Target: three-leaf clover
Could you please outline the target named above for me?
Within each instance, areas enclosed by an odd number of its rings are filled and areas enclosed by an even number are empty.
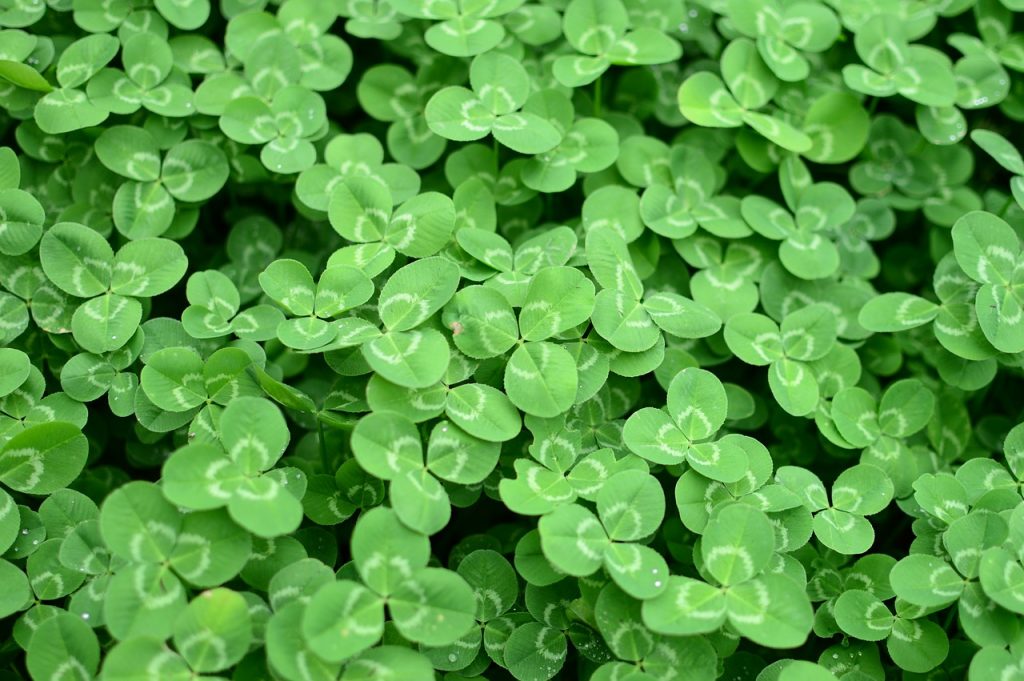
[[[421,439],[415,424],[403,416],[389,412],[367,414],[361,418],[352,431],[351,446],[356,460],[365,472],[389,483],[389,496],[394,513],[406,526],[427,536],[435,534],[447,525],[452,513],[448,495],[440,480],[463,484],[475,484],[483,481],[497,463],[499,447],[474,437],[449,421],[441,421],[431,432],[425,459]]]
[[[725,327],[724,338],[730,350],[743,362],[757,366],[769,366],[768,377],[772,394],[784,410],[795,416],[807,415],[817,409],[820,393],[818,382],[808,363],[826,356],[835,344],[837,333],[837,320],[831,309],[822,303],[813,303],[785,316],[779,325],[770,318],[756,313],[736,314],[729,319]]]
[[[183,514],[167,499],[156,484],[134,480],[108,495],[100,507],[99,530],[105,544],[114,558],[111,562],[113,573],[107,583],[103,606],[103,620],[108,631],[118,640],[149,636],[162,641],[174,633],[176,618],[187,608],[186,583],[200,588],[217,586],[232,579],[241,571],[250,556],[252,541],[251,535],[232,521],[228,514],[221,510]]]
[[[699,126],[718,128],[737,128],[747,124],[761,135],[784,149],[798,153],[808,152],[812,146],[810,137],[782,118],[761,111],[775,96],[779,88],[779,81],[760,57],[754,42],[746,38],[737,38],[728,45],[721,55],[721,77],[709,71],[701,71],[688,77],[679,88],[678,97],[679,107],[686,118]]]
[[[776,480],[799,497],[806,508],[814,513],[813,526],[815,536],[826,546],[840,553],[854,555],[867,552],[874,542],[875,534],[871,523],[864,517],[882,512],[893,498],[894,490],[893,484],[881,469],[869,464],[858,464],[843,471],[832,484],[831,505],[821,480],[813,473],[800,467],[784,466],[776,470]]]
[[[839,36],[841,28],[838,19],[828,7],[815,2],[784,3],[773,0],[766,2],[756,2],[752,0],[729,0],[726,5],[729,19],[736,28],[747,37],[755,40],[759,53],[764,61],[777,77],[788,82],[806,80],[810,71],[810,64],[802,52],[818,53],[827,50]]]
[[[613,65],[651,65],[676,61],[683,53],[678,42],[661,30],[650,26],[639,26],[631,29],[631,21],[626,4],[620,0],[571,0],[563,15],[563,31],[569,43],[578,54],[557,56],[553,64],[553,75],[563,86],[577,88],[595,81]]]
[[[677,374],[668,386],[666,408],[644,407],[631,414],[624,425],[622,437],[626,447],[639,456],[655,464],[674,465],[685,462],[702,475],[723,482],[736,482],[744,476],[748,467],[746,452],[736,440],[739,436],[727,436],[717,440],[713,439],[726,420],[728,409],[727,393],[717,377],[706,370],[688,367]]]
[[[1018,353],[1024,351],[1024,280],[1024,259],[1021,254],[1020,237],[1006,222],[990,213],[975,211],[962,216],[954,226],[952,235],[956,260],[967,275],[981,285],[977,292],[974,304],[978,323],[990,343],[998,350],[1008,353]]]
[[[789,576],[771,571],[770,566],[774,556],[775,536],[771,522],[764,513],[746,504],[734,503],[720,506],[712,516],[701,538],[700,550],[706,572],[718,585],[688,577],[672,575],[663,594],[644,602],[641,612],[645,625],[654,632],[672,636],[688,636],[716,631],[727,621],[743,636],[758,644],[779,648],[792,648],[804,644],[811,629],[813,614],[802,584]]]
[[[582,433],[565,423],[565,418],[545,419],[528,416],[525,424],[534,436],[534,442],[527,448],[533,460],[517,458],[513,465],[517,474],[516,478],[503,478],[498,487],[500,498],[511,510],[524,515],[542,515],[554,511],[561,505],[574,502],[578,498],[593,501],[608,478],[621,470],[647,467],[633,456],[616,460],[612,450],[605,448],[583,454]]]
[[[280,259],[271,263],[259,274],[259,282],[267,296],[279,304],[291,317],[281,321],[276,328],[277,338],[288,347],[300,350],[311,350],[331,344],[343,330],[341,324],[330,321],[347,311],[368,301],[374,293],[374,283],[360,270],[344,265],[326,268],[316,283],[304,265],[296,260]]]
[[[173,117],[186,117],[195,113],[191,80],[186,73],[174,65],[173,53],[166,39],[154,33],[143,31],[135,34],[123,41],[121,55],[123,70],[115,68],[105,68],[88,81],[87,88],[88,99],[91,104],[111,113],[126,115],[135,113],[141,108],[162,116]],[[37,121],[44,128],[37,110]]]
[[[258,304],[240,311],[241,295],[233,280],[219,270],[207,270],[190,275],[186,285],[186,297],[190,305],[182,311],[181,322],[188,334],[195,339],[218,338],[232,333],[241,338],[258,341],[265,341],[276,337],[278,327],[285,319],[280,309],[270,304]]]
[[[770,239],[781,241],[778,252],[780,261],[789,272],[803,279],[821,279],[833,275],[840,267],[840,251],[828,234],[848,222],[855,214],[856,204],[843,186],[830,182],[807,183],[795,187],[786,196],[789,211],[764,196],[747,196],[741,201],[742,216],[754,231]]]
[[[842,447],[863,448],[862,462],[874,464],[887,472],[900,490],[904,490],[913,477],[907,464],[912,456],[903,440],[926,428],[935,410],[935,399],[933,393],[917,379],[904,379],[891,383],[879,399],[862,388],[853,386],[844,388],[834,395],[828,413],[839,437],[829,438]]]
[[[544,117],[523,108],[528,102],[531,90],[531,80],[524,67],[516,60],[506,55],[494,52],[488,52],[474,58],[470,66],[469,80],[472,90],[461,86],[445,87],[433,95],[427,103],[424,114],[428,125],[433,132],[447,139],[467,142],[493,135],[495,140],[515,151],[526,154],[538,154],[549,151],[558,145],[562,138],[562,133]]]
[[[894,616],[887,606],[875,595],[859,589],[851,589],[843,593],[836,601],[834,611],[837,622],[844,633],[862,640],[873,641],[886,640],[886,648],[893,661],[909,673],[925,673],[940,665],[945,659],[949,651],[949,642],[945,631],[937,623],[925,618],[918,618],[914,612]]]
[[[362,580],[341,579],[327,583],[314,593],[301,615],[299,630],[307,646],[324,660],[333,663],[341,662],[376,644],[385,632],[385,602],[394,625],[406,639],[431,646],[449,645],[463,637],[476,623],[477,604],[473,588],[457,572],[437,567],[427,567],[430,545],[426,537],[406,528],[391,509],[379,507],[363,514],[357,522],[352,536],[352,554],[356,575]]]
[[[163,466],[161,486],[165,496],[174,503],[192,510],[208,510],[226,507],[232,519],[258,537],[274,537],[294,532],[303,518],[301,499],[305,489],[305,477],[298,469],[289,467],[273,468],[283,454],[290,439],[288,427],[279,409],[266,399],[258,397],[237,397],[228,403],[217,420],[219,442],[201,442],[188,445],[174,452]]]
[[[524,0],[498,0],[486,3],[445,0],[430,2],[419,0],[388,0],[388,4],[399,13],[410,18],[430,20],[434,22],[423,34],[423,41],[437,52],[455,57],[471,57],[488,53],[506,37],[505,27],[495,19],[508,14],[524,4]]]
[[[182,248],[175,242],[160,238],[141,238],[127,243],[114,253],[108,241],[93,230],[81,224],[62,222],[51,227],[40,241],[39,252],[42,268],[53,284],[71,296],[87,299],[76,308],[72,318],[71,330],[76,342],[88,352],[103,353],[119,349],[131,339],[142,319],[143,309],[139,298],[150,298],[171,289],[185,273],[188,261]]]
[[[190,203],[205,201],[221,190],[229,175],[228,161],[223,151],[210,142],[199,140],[180,141],[162,154],[157,138],[145,129],[133,126],[121,125],[107,128],[96,140],[95,149],[98,159],[111,171],[128,179],[119,186],[113,199],[113,221],[118,230],[131,239],[160,236],[170,228],[175,217],[175,200]]]
[[[668,568],[664,558],[654,549],[640,542],[656,530],[664,517],[665,499],[660,483],[644,470],[628,470],[617,473],[604,482],[596,496],[597,515],[580,504],[564,504],[542,517],[538,524],[542,549],[545,556],[556,568],[568,574],[583,577],[592,574],[603,566],[615,582],[627,593],[636,598],[649,599],[663,592],[667,586]]]
[[[294,174],[310,168],[316,162],[317,154],[312,142],[322,131],[326,123],[326,108],[323,98],[318,93],[298,85],[289,85],[276,90],[270,97],[246,96],[233,99],[225,108],[219,119],[219,125],[224,134],[234,141],[251,145],[261,145],[260,159],[266,169],[282,174]]]
[[[881,14],[873,17],[856,31],[854,43],[857,52],[866,65],[850,64],[842,68],[843,79],[847,86],[854,90],[878,97],[888,97],[898,93],[918,103],[933,107],[948,107],[954,103],[956,96],[956,82],[949,58],[936,49],[922,45],[910,45],[903,25],[896,16]]]

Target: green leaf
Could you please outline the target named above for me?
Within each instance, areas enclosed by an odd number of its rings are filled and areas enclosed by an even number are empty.
[[[468,383],[456,387],[450,390],[445,404],[445,413],[454,423],[471,435],[489,442],[504,442],[513,438],[520,432],[522,423],[520,414],[506,395],[493,387],[484,384]]]
[[[830,508],[817,513],[812,521],[815,535],[824,545],[841,554],[854,555],[867,552],[875,540],[875,534],[870,522],[858,515],[838,509]]]
[[[956,600],[963,591],[964,581],[949,564],[937,557],[925,554],[912,554],[897,562],[890,575],[893,591],[901,598],[910,603],[924,607],[943,606]]]
[[[753,41],[742,38],[738,38],[730,43],[723,52],[721,58],[722,77],[740,107],[745,110],[759,109],[770,101],[778,87],[778,82],[762,60]]]
[[[269,401],[260,397],[241,396],[232,400],[224,410],[219,421],[220,439],[231,461],[240,466],[248,476],[268,470],[278,461],[288,444],[290,435],[287,424],[279,408]]]
[[[725,622],[727,612],[725,596],[722,591],[701,581],[686,577],[672,575],[668,580],[668,587],[662,594],[644,602],[642,608],[643,623],[653,631],[667,636],[688,636],[716,631]]]
[[[141,386],[150,400],[160,408],[168,411],[179,412],[187,411],[201,405],[207,397],[207,391],[203,376],[203,362],[196,351],[186,347],[172,347],[159,350],[151,355],[140,373]]]
[[[380,597],[356,582],[342,580],[326,584],[313,595],[302,616],[302,635],[310,649],[317,655],[328,662],[343,662],[378,642],[384,631],[384,604]]]
[[[100,529],[106,544],[113,554],[132,562],[154,563],[169,558],[177,541],[182,520],[175,508],[166,500],[158,487],[149,482],[135,481],[121,487],[106,498],[100,509]]]
[[[7,396],[21,386],[29,377],[33,366],[28,355],[17,348],[0,348],[0,387],[0,396]]]
[[[259,274],[259,283],[264,292],[294,316],[308,316],[313,314],[316,288],[311,275],[304,265],[295,260],[276,260]]]
[[[379,595],[386,596],[393,592],[406,577],[426,565],[430,554],[430,543],[428,538],[404,526],[390,508],[378,507],[361,514],[352,533],[351,554],[357,570],[364,584]]]
[[[663,521],[665,510],[665,498],[659,482],[652,476],[641,470],[626,470],[611,476],[602,486],[596,497],[598,515],[610,539],[614,541],[633,541],[642,539],[652,534]]]
[[[362,352],[367,362],[374,371],[391,382],[408,388],[427,388],[441,380],[447,369],[450,356],[450,349],[446,340],[442,334],[434,329],[426,328],[403,332],[392,331],[362,344]]]
[[[894,662],[902,668],[913,673],[925,673],[940,665],[946,658],[949,651],[949,642],[945,631],[937,624],[928,620],[897,619],[893,627],[893,634],[887,641],[887,649]]]
[[[53,90],[52,86],[37,70],[26,64],[0,58],[0,78],[15,86],[37,92],[49,93]]]
[[[764,513],[744,504],[731,504],[714,513],[705,528],[701,548],[705,568],[726,587],[746,582],[764,571],[774,552],[774,531],[770,521]]]
[[[451,508],[448,495],[440,482],[425,470],[410,470],[396,476],[392,481],[389,490],[392,506],[401,521],[410,528],[427,535],[436,534],[447,525],[451,517]]]
[[[882,294],[869,300],[861,309],[858,315],[858,322],[870,331],[879,332],[898,332],[917,327],[934,320],[939,312],[939,306],[921,297],[906,293],[897,292]]]
[[[790,578],[782,575],[769,573],[733,587],[725,594],[729,621],[741,635],[760,645],[778,648],[794,648],[804,644],[810,632],[813,619],[812,610],[801,585]]]
[[[892,630],[895,619],[884,603],[870,592],[856,589],[852,589],[841,594],[835,603],[835,619],[842,631],[861,640],[872,641],[884,640]]]
[[[40,260],[44,271],[53,283],[69,294],[80,297],[90,297],[98,295],[109,287],[112,275],[114,254],[106,240],[93,230],[75,223],[58,223],[49,229],[40,242]]]
[[[228,589],[220,588],[201,592],[175,621],[174,634],[175,647],[194,671],[214,672],[226,669],[234,665],[242,658],[252,641],[252,625],[246,601],[241,595]]]
[[[382,672],[396,677],[411,681],[430,681],[434,675],[434,671],[429,660],[423,655],[404,646],[392,645],[384,645],[369,650],[363,653],[347,665],[341,677],[342,681],[371,681]]]
[[[979,572],[981,585],[986,595],[999,605],[1013,612],[1024,613],[1024,570],[1008,551],[999,547],[993,547],[986,550],[982,555]]]
[[[440,309],[454,296],[460,277],[457,266],[439,257],[432,257],[418,260],[397,270],[382,288],[378,302],[378,309],[383,323],[390,331],[406,331],[416,327]]]
[[[81,38],[68,46],[61,54],[57,62],[56,74],[57,80],[62,88],[74,88],[85,84],[115,57],[121,46],[119,41],[113,36],[100,33]]]
[[[742,126],[743,122],[743,109],[727,88],[719,77],[709,72],[700,72],[691,76],[681,85],[677,95],[679,107],[685,117],[692,122],[703,127],[729,128]]]
[[[568,411],[574,402],[578,387],[577,366],[571,355],[561,346],[545,342],[523,344],[512,353],[505,368],[504,383],[505,392],[511,401],[525,413],[536,416],[549,418]]]
[[[608,536],[597,517],[581,506],[574,504],[558,506],[555,511],[542,517],[538,526],[544,556],[558,569],[573,576],[588,576],[599,568],[610,543]]]
[[[79,428],[69,423],[55,421],[30,426],[7,440],[0,451],[0,482],[14,490],[28,494],[49,494],[72,483],[82,471],[88,455],[89,443]]]
[[[495,115],[482,100],[477,97],[473,91],[463,87],[452,86],[443,89],[434,94],[428,102],[424,113],[426,121],[431,131],[440,136],[447,139],[466,142],[480,139],[491,133],[495,120]]]
[[[142,317],[142,306],[137,299],[115,294],[105,294],[82,303],[75,311],[71,321],[71,329],[75,339],[83,349],[95,353],[110,352],[121,348],[130,340],[138,328]]]
[[[415,572],[399,584],[389,597],[388,605],[392,620],[397,628],[407,639],[432,646],[448,645],[462,637],[475,623],[476,602],[471,588],[464,579],[454,572],[440,568],[424,568]]]
[[[667,292],[657,292],[648,295],[644,301],[644,307],[651,320],[666,333],[685,339],[705,338],[718,332],[722,326],[721,319],[710,309],[685,297]]]
[[[504,649],[505,663],[516,678],[525,678],[546,681],[556,675],[560,670],[567,656],[568,646],[565,635],[561,632],[538,622],[531,622],[515,629],[506,641]]]
[[[473,359],[485,359],[499,356],[511,349],[519,338],[519,327],[511,306],[505,297],[495,290],[482,286],[469,286],[459,290],[445,307],[443,317],[446,327],[452,330],[452,341],[459,351]]]
[[[171,196],[180,201],[197,202],[209,199],[221,190],[228,178],[229,172],[228,160],[223,151],[209,142],[201,140],[187,140],[172,147],[165,156],[162,164],[161,181]]]
[[[188,265],[188,260],[182,248],[176,243],[167,239],[153,238],[144,238],[129,242],[115,254],[110,285],[111,291],[118,294],[136,297],[152,297],[165,292],[177,284],[184,275]]]
[[[970,277],[980,283],[1008,283],[1012,276],[1012,272],[1020,253],[1020,242],[1014,231],[1001,219],[991,214],[979,211],[973,211],[960,218],[952,228],[954,251],[957,262]]]
[[[511,608],[517,599],[519,587],[515,570],[509,562],[498,552],[487,549],[481,549],[472,552],[462,559],[457,568],[458,574],[464,578],[474,591],[477,607],[476,620],[483,622],[495,619]]]
[[[715,375],[705,370],[693,368],[686,368],[677,374],[669,384],[667,399],[667,408],[675,423],[686,438],[692,442],[709,439],[719,430],[725,421],[728,409],[726,392],[721,382]]]
[[[519,328],[524,340],[531,341],[543,340],[572,328],[587,320],[593,312],[595,299],[593,283],[577,269],[568,267],[548,267],[540,270],[531,279],[519,317]]]
[[[80,618],[66,612],[61,612],[40,624],[26,651],[26,664],[33,678],[58,678],[69,670],[80,677],[92,678],[98,670],[100,661],[100,647],[96,635],[88,624]]]

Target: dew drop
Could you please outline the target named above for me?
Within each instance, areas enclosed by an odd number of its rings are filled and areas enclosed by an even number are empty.
[[[88,613],[82,613],[81,617],[82,617],[83,620],[89,620],[90,618],[90,614]]]
[[[117,336],[116,335],[112,335],[111,338],[113,340],[117,340]]]
[[[27,535],[29,534],[29,530],[27,529],[22,529],[21,534],[23,535]]]
[[[655,581],[654,584],[655,588],[659,588],[662,586],[662,582],[659,580],[660,581]]]
[[[32,545],[38,545],[39,541],[37,540],[33,540],[32,543]]]
[[[449,654],[448,657],[448,661],[452,663],[456,662],[457,658],[458,657],[454,654]]]

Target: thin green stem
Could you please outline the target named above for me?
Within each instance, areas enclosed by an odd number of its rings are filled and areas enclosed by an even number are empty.
[[[325,438],[325,433],[323,424],[318,418],[317,422],[319,447],[321,462],[323,468],[323,472],[328,475],[332,474],[329,464],[329,458]]]
[[[951,607],[948,612],[943,624],[943,630],[949,633],[955,617],[956,617],[958,611],[956,607]]]
[[[594,82],[593,105],[593,112],[595,117],[600,117],[602,113],[602,83],[603,77],[599,76]]]
[[[1010,196],[1006,200],[1002,206],[996,214],[996,215],[1001,216],[1005,216],[1006,212],[1015,201],[1015,198],[1011,192]]]

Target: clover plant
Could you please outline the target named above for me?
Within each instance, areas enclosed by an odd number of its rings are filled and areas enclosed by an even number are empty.
[[[0,616],[2,680],[532,681],[1022,681],[1024,674],[1024,4],[1021,0],[0,0]]]

